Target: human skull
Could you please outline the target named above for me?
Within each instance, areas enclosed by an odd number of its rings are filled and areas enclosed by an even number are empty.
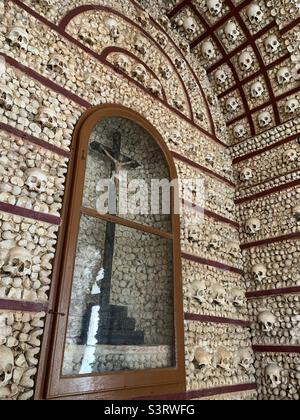
[[[168,38],[162,33],[161,32],[157,32],[155,35],[155,38],[158,44],[163,48],[165,48],[168,42]]]
[[[237,288],[234,288],[230,291],[231,301],[234,307],[239,308],[245,307],[246,303],[245,293],[244,290],[241,289],[236,287]]]
[[[257,218],[251,218],[246,221],[245,228],[246,233],[250,235],[254,235],[260,232],[261,228],[261,223],[259,219]]]
[[[12,91],[8,86],[1,84],[0,85],[0,106],[7,110],[11,110],[13,106],[13,95]]]
[[[26,171],[26,175],[27,179],[26,178],[25,184],[28,188],[29,191],[34,192],[40,193],[40,194],[46,191],[47,182],[48,178],[45,172],[42,170],[38,168],[31,168]]]
[[[204,281],[202,280],[196,280],[190,285],[191,289],[192,297],[196,300],[201,304],[206,303],[207,301],[206,297],[207,291],[206,285]]]
[[[188,35],[192,35],[196,33],[197,31],[197,24],[194,18],[192,17],[186,17],[183,21],[183,27],[185,31],[186,31]]]
[[[245,128],[243,124],[237,124],[234,128],[234,135],[236,139],[242,139],[247,133]]]
[[[58,54],[53,54],[50,58],[47,64],[47,69],[51,71],[60,75],[64,75],[66,74],[67,66],[65,60],[63,56]]]
[[[175,64],[178,70],[182,71],[185,70],[186,66],[186,62],[183,59],[179,58],[175,58]]]
[[[258,316],[258,321],[261,328],[264,333],[268,333],[272,331],[273,327],[274,328],[277,321],[276,317],[269,311],[262,311]]]
[[[211,367],[212,363],[212,356],[206,351],[202,348],[201,347],[197,347],[195,350],[194,355],[194,360],[197,368],[202,370],[206,370]]]
[[[206,41],[202,44],[201,49],[203,57],[209,60],[215,58],[216,54],[214,46],[212,42],[210,41]]]
[[[208,241],[208,248],[211,249],[216,250],[216,251],[220,249],[222,245],[222,241],[221,237],[216,234],[213,234],[209,236]]]
[[[297,221],[298,223],[300,220],[300,204],[296,205],[293,209],[293,215],[294,217]]]
[[[280,43],[276,35],[269,35],[265,40],[265,47],[268,54],[275,54],[278,50],[280,47]]]
[[[231,113],[234,113],[240,110],[241,108],[241,106],[237,98],[233,97],[231,97],[227,99],[226,104],[226,110]]]
[[[253,58],[250,52],[248,51],[244,51],[239,57],[239,65],[241,70],[245,72],[251,70],[252,67],[254,62]]]
[[[111,18],[107,18],[105,21],[105,27],[108,29],[109,33],[109,34],[114,40],[119,38],[120,36],[119,25],[117,21],[115,19]]]
[[[177,146],[181,143],[182,139],[182,136],[179,130],[176,129],[172,129],[169,134],[168,137],[169,141],[175,145]]]
[[[261,97],[264,93],[264,88],[262,83],[258,81],[253,84],[252,83],[251,90],[251,94],[252,98],[257,99]]]
[[[237,41],[240,35],[239,29],[235,22],[231,21],[230,21],[226,24],[225,29],[225,34],[227,38],[229,41],[235,43],[233,42]]]
[[[133,67],[132,72],[133,77],[135,78],[142,83],[144,83],[146,79],[147,73],[145,68],[142,64],[138,64]]]
[[[122,71],[126,73],[128,73],[130,70],[131,63],[129,59],[126,55],[122,54],[117,54],[115,57],[114,64],[117,69]]]
[[[266,384],[270,386],[272,388],[276,388],[280,386],[282,381],[282,368],[275,364],[269,364],[265,369],[265,378]]]
[[[264,14],[258,4],[251,4],[248,9],[247,12],[248,17],[250,22],[253,24],[257,24],[262,22],[264,15]]]
[[[225,288],[218,284],[213,284],[211,288],[211,292],[212,300],[213,303],[219,306],[224,306],[226,303],[226,292]]]
[[[141,10],[138,14],[138,16],[137,17],[139,22],[144,26],[146,26],[148,23],[150,19],[150,16],[148,12],[143,10]]]
[[[156,96],[157,96],[161,95],[162,91],[162,86],[158,79],[153,79],[149,81],[148,87],[149,91]]]
[[[257,264],[252,267],[252,271],[254,276],[254,278],[258,283],[262,283],[267,277],[267,268],[265,265],[261,264]]]
[[[269,111],[262,111],[258,116],[258,120],[260,128],[264,128],[269,126],[272,122],[272,117]]]
[[[183,111],[185,106],[185,102],[181,99],[177,97],[177,98],[173,100],[173,103],[176,108],[180,111]]]
[[[14,358],[13,353],[11,349],[1,344],[0,349],[0,388],[7,386],[11,380],[13,375],[14,363]]]
[[[161,66],[160,69],[160,73],[164,79],[169,80],[172,76],[172,71],[170,67],[168,66]]]
[[[29,43],[29,36],[26,30],[20,27],[15,27],[10,30],[10,31],[7,37],[7,42],[10,46],[19,48],[25,50],[27,50]]]
[[[216,71],[215,76],[216,83],[220,86],[225,84],[228,78],[227,74],[226,73],[223,69],[220,69]]]
[[[249,370],[253,367],[254,361],[254,355],[253,351],[249,348],[241,348],[237,353],[237,360],[238,366],[242,367],[244,371],[245,371],[249,373]]]
[[[217,367],[219,367],[223,370],[227,372],[231,372],[232,370],[233,361],[233,357],[232,353],[225,348],[223,347],[219,347],[216,352],[216,363]]]
[[[290,164],[298,161],[298,155],[297,150],[291,148],[284,152],[283,157],[283,161],[286,163]]]
[[[145,38],[139,35],[138,35],[135,40],[134,45],[135,48],[140,54],[144,56],[146,54],[147,50],[147,46],[145,40]]]
[[[237,257],[239,256],[241,251],[240,246],[241,245],[237,242],[229,242],[228,247],[228,253],[233,257]]]
[[[283,85],[288,84],[291,80],[291,73],[288,67],[284,67],[280,69],[279,69],[277,73],[277,80],[279,84]]]
[[[41,124],[43,128],[46,127],[52,130],[56,129],[58,126],[58,121],[56,113],[53,109],[45,107],[41,107],[38,113],[37,120],[37,121]]]
[[[223,5],[223,0],[207,0],[207,6],[209,11],[212,16],[216,17],[220,15],[222,11]]]
[[[294,98],[287,101],[285,107],[285,113],[288,114],[294,114],[298,111],[300,104],[299,106],[299,101],[295,98]]]
[[[247,168],[243,168],[240,173],[240,180],[243,182],[247,182],[251,180],[252,180],[253,176],[253,172],[251,168],[245,167]]]
[[[23,277],[31,274],[32,259],[32,255],[27,249],[20,247],[15,247],[10,250],[8,256],[7,264],[4,265],[2,269],[5,273],[9,273],[14,276]]]

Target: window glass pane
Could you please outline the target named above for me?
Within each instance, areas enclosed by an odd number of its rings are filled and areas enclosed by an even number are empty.
[[[172,241],[150,234],[82,215],[81,219],[76,258],[65,348],[63,374],[69,376],[83,374],[113,371],[150,369],[172,367],[174,363],[173,262]]]
[[[106,186],[109,180],[113,181],[116,193],[114,202],[116,206],[111,207],[109,213],[118,215],[123,218],[171,232],[170,202],[170,187],[168,166],[161,150],[155,140],[141,127],[129,120],[120,118],[109,118],[99,123],[95,128],[90,139],[88,151],[85,181],[83,206],[97,210],[103,214],[103,204],[108,202]],[[160,188],[160,181],[164,185],[164,189]]]

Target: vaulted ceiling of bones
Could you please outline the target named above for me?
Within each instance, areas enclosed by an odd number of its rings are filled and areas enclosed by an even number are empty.
[[[257,0],[252,2],[237,0],[174,0],[164,1],[162,6],[172,25],[188,42],[191,50],[198,58],[205,68],[214,87],[224,113],[232,143],[240,141],[264,132],[296,116],[300,109],[299,80],[299,42],[300,0]]]

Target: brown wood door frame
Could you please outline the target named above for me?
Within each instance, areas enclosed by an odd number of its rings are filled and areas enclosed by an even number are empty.
[[[83,186],[86,166],[81,162],[86,160],[86,150],[93,130],[98,123],[108,118],[122,118],[130,120],[144,128],[159,145],[169,167],[170,176],[171,180],[177,179],[177,172],[172,155],[160,134],[145,118],[130,109],[117,105],[102,105],[89,110],[82,116],[77,125],[73,136],[72,153],[67,178],[62,219],[53,271],[51,291],[49,301],[49,306],[55,314],[49,314],[46,318],[44,335],[36,384],[35,399],[126,399],[144,396],[168,394],[185,391],[184,323],[183,296],[181,273],[180,224],[180,216],[172,211],[173,257],[174,281],[174,314],[176,367],[160,369],[151,369],[140,371],[101,373],[62,378],[61,374],[66,330],[72,286],[77,241],[71,241],[71,231],[75,229],[79,230],[78,222],[82,204]],[[63,313],[65,316],[58,315]]]

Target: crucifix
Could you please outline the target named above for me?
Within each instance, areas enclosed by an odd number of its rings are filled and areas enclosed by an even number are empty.
[[[125,345],[135,345],[144,343],[144,333],[139,331],[135,331],[135,320],[128,317],[128,308],[124,306],[111,305],[110,300],[112,281],[114,252],[115,250],[116,228],[115,223],[107,222],[104,245],[103,264],[104,277],[101,281],[100,294],[94,295],[89,303],[87,318],[85,325],[89,322],[92,308],[95,304],[100,306],[99,315],[99,328],[96,336],[98,344]],[[139,163],[121,153],[122,143],[122,138],[119,132],[115,131],[112,136],[112,148],[110,149],[96,141],[90,144],[91,149],[100,153],[108,158],[111,162],[111,179],[118,187],[118,175],[123,168],[138,168]],[[116,201],[116,197],[112,188],[109,192],[109,208],[117,208],[117,205],[111,201]]]

